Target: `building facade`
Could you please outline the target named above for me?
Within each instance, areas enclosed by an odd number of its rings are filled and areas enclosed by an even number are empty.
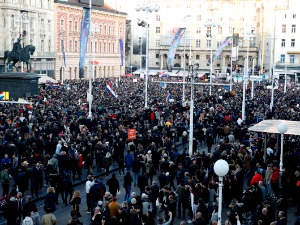
[[[31,57],[33,62],[31,71],[48,74],[50,76],[54,76],[55,55],[54,42],[54,2],[51,0],[42,0],[38,1],[28,0],[0,0],[0,13],[1,17],[0,22],[0,71],[4,71],[5,67],[4,62],[3,64],[4,51],[8,50],[12,50],[14,44],[20,36],[22,46],[30,45],[34,45],[36,48],[34,53]]]
[[[92,6],[92,16],[91,35],[88,41],[84,73],[85,78],[89,78],[89,56],[91,55],[93,64],[92,69],[93,78],[106,77],[117,77],[124,73],[124,66],[121,66],[120,53],[120,47],[119,40],[122,39],[125,43],[126,14],[115,10],[105,4],[102,6]],[[87,4],[81,3],[77,0],[55,0],[55,47],[57,54],[55,68],[55,78],[61,80],[63,75],[63,79],[79,79],[79,67],[80,45],[80,33],[83,7],[88,7]],[[64,47],[66,65],[64,67],[63,59],[62,42]],[[123,54],[125,52],[123,47]]]
[[[260,60],[258,56],[261,48],[261,26],[260,19],[262,0],[228,0],[224,1],[206,0],[199,1],[197,0],[152,0],[152,5],[156,4],[160,6],[160,10],[155,13],[148,13],[149,29],[149,68],[154,69],[166,69],[166,60],[170,45],[179,27],[185,27],[186,31],[182,38],[176,53],[174,65],[173,69],[182,69],[188,66],[190,57],[195,64],[198,64],[200,69],[210,71],[210,65],[208,62],[211,52],[215,52],[218,47],[222,44],[227,37],[231,37],[236,33],[239,37],[238,46],[235,51],[239,54],[234,63],[243,66],[248,50],[249,62],[249,67],[252,67],[253,58],[256,66]],[[145,37],[145,32],[141,31],[144,27],[137,26],[137,20],[147,18],[146,14],[136,13],[133,16],[131,26],[132,35],[131,46],[131,60],[126,62],[129,67],[132,64],[143,65],[143,60],[144,53]],[[232,47],[230,43],[213,62],[213,73],[218,73],[230,68]]]
[[[300,76],[300,19],[299,21],[300,14],[297,9],[299,2],[295,0],[287,1],[287,4],[277,6],[275,11],[276,15],[275,31],[274,52],[274,61],[273,65],[274,71],[274,75],[279,76],[283,78],[286,73],[290,78],[294,79]]]

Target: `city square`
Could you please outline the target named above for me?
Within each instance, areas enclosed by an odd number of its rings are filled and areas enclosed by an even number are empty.
[[[297,0],[272,1],[264,0],[148,0],[144,1],[98,0],[49,0],[16,2],[8,0],[0,2],[2,17],[0,24],[3,31],[0,36],[0,141],[1,175],[0,224],[44,224],[167,225],[242,224],[265,225],[300,224],[299,106],[299,87],[300,59],[297,9],[300,4]]]

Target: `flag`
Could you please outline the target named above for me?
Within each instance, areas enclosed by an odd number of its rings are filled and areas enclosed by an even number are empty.
[[[123,48],[123,41],[121,37],[119,40],[120,55],[120,66],[123,66],[124,57],[123,52],[124,51]]]
[[[199,77],[201,80],[205,80],[205,73],[200,75],[199,76]]]
[[[169,92],[168,95],[166,98],[166,102],[168,102],[171,97],[171,94]]]
[[[9,100],[9,92],[0,92],[0,100]]]
[[[65,54],[64,45],[64,41],[62,38],[61,43],[61,47],[63,58],[63,66],[66,67],[66,61]]]
[[[173,68],[175,54],[178,47],[181,39],[186,29],[187,28],[179,28],[177,31],[173,40],[170,47],[167,58],[167,67],[169,72],[172,72],[172,66]]]
[[[221,53],[224,49],[230,42],[232,37],[231,36],[227,36],[224,41],[216,50],[213,54],[212,57],[212,59],[209,59],[209,63],[213,62]]]
[[[166,71],[162,71],[164,72],[160,72],[158,75],[160,78],[168,76],[168,72]]]
[[[167,86],[168,85],[164,82],[160,82],[160,87],[165,89]]]
[[[90,23],[90,8],[85,8],[84,6],[83,11],[83,13],[81,26],[80,37],[80,52],[79,71],[79,78],[84,78],[85,57],[86,56],[88,37],[89,37]]]
[[[118,97],[116,93],[114,91],[111,84],[109,82],[106,87],[106,90],[115,97],[117,98]]]

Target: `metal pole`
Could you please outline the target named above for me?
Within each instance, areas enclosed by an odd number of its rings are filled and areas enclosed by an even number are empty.
[[[90,46],[89,63],[89,102],[89,107],[88,118],[92,119],[92,110],[91,112],[92,104],[92,43],[91,32],[91,28],[92,18],[91,20],[92,14],[92,0],[89,0],[90,14],[89,22],[90,26],[89,33],[90,42]]]
[[[230,72],[231,70],[230,81],[230,93],[232,90],[232,85],[233,73],[232,68],[233,64],[232,66],[233,62],[232,56],[233,50],[233,40],[234,36],[232,36],[232,40],[231,51],[231,59],[230,63],[231,67]]]
[[[183,64],[183,87],[182,98],[182,102],[186,101],[185,100],[185,78],[186,62],[186,42],[187,36],[186,38],[187,34],[185,29],[185,34],[183,35],[185,35],[184,44],[184,49]],[[186,16],[185,18],[185,27],[186,29]]]
[[[282,189],[282,183],[283,167],[283,148],[284,134],[281,134],[281,146],[280,161],[280,165],[279,163],[280,168],[280,172],[279,187],[281,191]]]
[[[244,69],[243,84],[243,94],[242,109],[242,119],[244,122],[245,118],[245,100],[246,84],[246,75],[247,77],[246,72],[247,74],[246,67],[246,58],[244,64]]]
[[[211,82],[212,84],[212,62],[213,64],[212,59],[212,34],[211,36],[211,47],[210,51],[211,49],[210,54],[210,80],[209,78],[210,82],[209,92],[210,90],[209,94],[211,97],[212,92],[211,88],[212,90]]]
[[[192,70],[191,79],[191,92],[190,109],[190,118],[189,137],[189,155],[192,155],[193,153],[193,125],[194,109],[194,67],[195,66],[191,65]]]
[[[61,82],[63,85],[64,81],[64,65],[63,52],[61,48],[62,60],[62,71]],[[64,33],[62,32],[64,32],[62,29],[61,36],[61,47],[62,49],[62,45],[64,41]]]
[[[272,56],[273,48],[273,44],[272,39],[274,38],[271,38],[271,43],[269,44],[271,44],[270,59],[270,74],[272,81],[271,97],[270,110],[272,110],[274,102],[274,76],[272,72]]]
[[[285,59],[285,75],[284,88],[284,95],[286,93],[287,83],[287,63]]]
[[[222,211],[222,195],[223,181],[223,177],[220,177],[219,175],[219,185],[218,183],[219,189],[219,193],[218,208],[218,225],[221,225]]]
[[[252,80],[251,89],[251,99],[253,99],[254,95],[254,80]],[[252,71],[252,76],[254,76],[254,72],[255,58],[253,58]]]
[[[148,95],[147,97],[148,75],[148,55],[149,41],[148,43],[149,39],[149,29],[148,18],[148,14],[149,0],[147,0],[147,1],[146,5],[147,3],[146,16],[146,57],[145,55],[146,59],[146,66],[145,83],[145,108],[149,107],[148,106],[147,100],[149,99],[147,99]]]
[[[21,38],[20,36],[21,40],[23,36],[23,14],[21,11],[20,20],[20,26],[21,32],[20,30]],[[23,62],[23,61],[21,61],[21,72],[23,73],[24,72],[24,68],[22,67],[24,67]],[[22,41],[24,44],[23,40]]]

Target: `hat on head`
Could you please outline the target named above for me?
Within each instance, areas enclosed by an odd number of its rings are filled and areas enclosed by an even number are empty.
[[[151,150],[150,151],[149,149],[148,154],[151,154]]]
[[[169,172],[166,172],[165,175],[168,176],[169,176]]]
[[[144,198],[148,198],[148,195],[144,193],[141,195],[142,200]]]

